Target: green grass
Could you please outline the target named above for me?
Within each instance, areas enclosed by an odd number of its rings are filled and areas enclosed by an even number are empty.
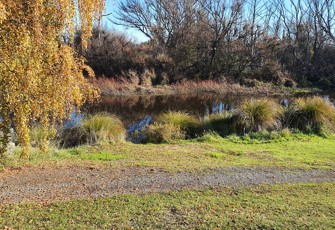
[[[203,124],[205,132],[215,132],[223,136],[230,134],[235,131],[234,122],[235,116],[233,116],[233,114],[229,112],[224,112],[226,113],[218,114],[211,114],[208,118],[204,119]]]
[[[121,159],[125,159],[126,157],[126,156],[122,154],[114,155],[116,154],[111,154],[108,152],[99,152],[101,153],[89,154],[82,154],[81,153],[80,158],[95,161],[113,161]]]
[[[32,152],[29,161],[23,161],[19,159],[19,149],[13,157],[1,161],[5,167],[18,167],[24,165],[33,165],[37,166],[50,164],[63,165],[67,165],[96,164],[100,167],[122,167],[141,166],[156,167],[173,172],[185,170],[190,171],[202,170],[212,168],[239,166],[268,166],[309,169],[313,168],[326,169],[335,169],[335,138],[325,138],[313,135],[298,134],[284,135],[271,139],[271,135],[275,134],[269,134],[259,134],[267,137],[263,138],[250,136],[230,136],[223,138],[217,135],[209,134],[194,140],[179,141],[167,144],[145,144],[119,143],[89,146],[81,146],[73,148],[60,150],[56,149],[51,149],[48,154],[44,155],[39,151],[36,150]]]
[[[299,184],[291,185],[283,184],[271,186],[267,185],[245,188],[220,188],[202,191],[187,191],[142,195],[121,195],[108,198],[101,198],[93,200],[77,200],[47,204],[41,203],[20,204],[0,207],[0,228],[25,229],[135,229],[247,229],[335,229],[335,183],[323,183],[321,184]]]

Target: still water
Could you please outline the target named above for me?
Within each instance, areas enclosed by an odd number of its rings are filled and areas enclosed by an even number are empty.
[[[82,111],[84,112],[80,115],[74,114],[72,116],[72,121],[66,123],[65,125],[71,126],[75,123],[78,123],[86,115],[104,112],[113,114],[119,117],[124,124],[128,131],[130,133],[136,130],[140,130],[153,121],[155,115],[169,111],[183,111],[195,116],[202,118],[211,114],[220,113],[227,111],[232,111],[237,108],[240,103],[246,99],[253,98],[267,98],[267,96],[249,96],[229,95],[207,94],[196,94],[194,95],[175,95],[153,96],[123,96],[103,97],[97,102],[93,104],[85,106]],[[290,102],[294,98],[285,96],[271,96],[271,98],[279,102],[284,106],[288,106]],[[335,103],[335,95],[326,95],[324,97]]]

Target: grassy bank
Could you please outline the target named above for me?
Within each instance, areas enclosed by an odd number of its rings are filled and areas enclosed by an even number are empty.
[[[51,149],[47,154],[43,154],[37,150],[33,151],[28,161],[23,161],[19,159],[19,149],[15,152],[13,156],[2,161],[3,168],[14,167],[19,167],[25,165],[35,166],[52,165],[94,165],[110,167],[145,166],[152,167],[157,167],[172,172],[185,170],[189,171],[202,170],[210,168],[228,167],[235,166],[271,166],[293,168],[302,168],[306,169],[310,168],[331,169],[335,169],[335,140],[331,137],[325,138],[314,135],[295,134],[285,137],[280,137],[272,139],[263,139],[259,138],[255,139],[251,136],[247,135],[241,137],[233,135],[223,138],[216,135],[208,134],[197,139],[189,140],[181,140],[166,144],[134,144],[126,142],[124,143],[104,144],[89,146],[86,145],[67,149]]]
[[[119,81],[113,79],[103,78],[98,78],[94,83],[100,90],[102,95],[114,96],[125,95],[162,95],[185,94],[205,93],[228,94],[226,93],[244,95],[279,95],[307,94],[319,92],[321,90],[314,88],[293,88],[276,86],[269,83],[260,83],[249,87],[238,84],[231,84],[224,82],[219,82],[210,80],[202,81],[190,81],[176,84],[158,85],[155,86],[151,85],[139,85],[137,82]]]
[[[335,194],[335,184],[331,183],[307,184],[264,186],[259,186],[248,188],[218,188],[213,190],[173,192],[160,194],[138,195],[123,195],[93,200],[78,200],[48,204],[39,204],[35,203],[14,205],[0,208],[0,228],[24,229],[129,229],[133,228],[166,229],[184,228],[189,229],[224,229],[228,228],[239,229],[331,229],[335,228],[335,203],[333,198]]]

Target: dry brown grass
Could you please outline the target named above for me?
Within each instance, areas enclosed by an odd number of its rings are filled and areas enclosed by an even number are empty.
[[[122,79],[124,80],[118,80],[111,78],[101,77],[97,79],[96,79],[94,83],[94,85],[98,87],[100,90],[102,95],[119,95],[123,93],[121,92],[130,92],[135,91],[136,85],[138,85],[138,84],[133,82],[129,80],[129,81]]]
[[[187,81],[173,85],[174,89],[180,93],[188,93],[192,92],[197,93],[232,93],[255,94],[260,94],[279,93],[280,91],[281,90],[275,89],[274,89],[272,85],[268,84],[264,84],[256,87],[248,87],[240,85],[241,84],[233,83],[223,82],[211,80],[205,80],[201,81]]]
[[[208,93],[212,93],[223,94],[227,93],[242,94],[285,94],[289,93],[287,90],[274,87],[270,84],[264,84],[259,86],[253,87],[249,87],[243,86],[239,84],[232,84],[225,82],[220,82],[212,80],[196,81],[187,81],[179,83],[167,85],[161,85],[153,86],[150,84],[148,84],[149,78],[141,79],[145,76],[130,76],[128,73],[128,80],[123,79],[119,80],[103,77],[96,79],[94,83],[100,90],[103,95],[135,95],[174,94]]]

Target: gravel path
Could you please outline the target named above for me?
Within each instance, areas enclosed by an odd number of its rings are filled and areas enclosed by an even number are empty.
[[[68,168],[56,168],[34,169],[15,170],[3,173],[0,173],[0,204],[8,204],[33,201],[46,202],[75,199],[104,197],[117,194],[132,193],[138,194],[162,192],[167,191],[173,191],[190,188],[195,189],[201,189],[219,186],[246,186],[262,184],[287,183],[310,182],[335,182],[335,171],[309,170],[283,171],[277,168],[255,168],[241,167],[210,170],[200,173],[180,172],[172,174],[153,168],[145,168],[105,169],[99,169],[91,167],[72,167]]]

